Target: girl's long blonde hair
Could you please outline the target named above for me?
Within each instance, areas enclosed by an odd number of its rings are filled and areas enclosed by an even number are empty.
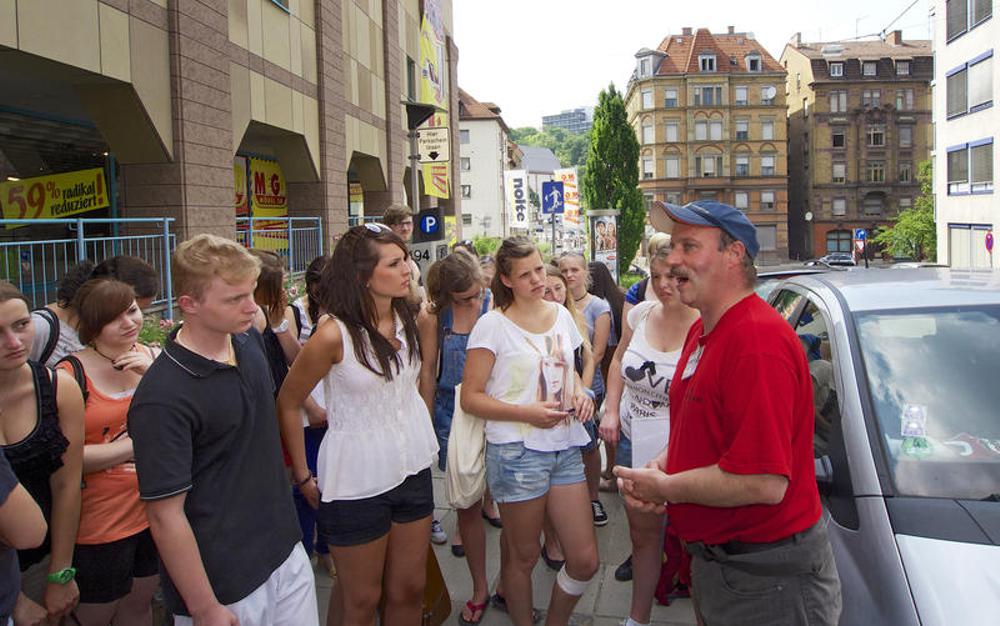
[[[547,276],[558,278],[564,284],[565,298],[562,304],[569,312],[583,338],[584,344],[589,348],[591,347],[588,337],[588,330],[586,322],[582,314],[576,307],[572,295],[569,290],[565,279],[558,267],[548,264],[546,267]]]

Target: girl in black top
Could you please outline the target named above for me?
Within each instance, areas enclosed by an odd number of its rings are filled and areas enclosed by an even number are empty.
[[[19,557],[22,572],[50,555],[48,583],[41,598],[42,606],[22,593],[18,598],[15,614],[29,624],[34,617],[47,615],[57,621],[75,608],[79,594],[72,569],[73,551],[77,535],[80,508],[84,428],[82,395],[72,376],[65,372],[55,373],[41,365],[27,360],[33,336],[33,329],[27,299],[11,284],[0,281],[0,446],[19,480],[41,507],[50,528],[50,535],[40,548],[20,552]]]

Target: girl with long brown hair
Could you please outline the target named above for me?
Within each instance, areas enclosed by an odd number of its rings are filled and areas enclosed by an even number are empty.
[[[374,223],[351,228],[340,240],[322,274],[319,296],[326,314],[295,361],[277,400],[282,434],[292,461],[293,480],[309,502],[318,509],[319,536],[329,545],[338,574],[343,625],[372,625],[384,589],[384,624],[419,625],[431,518],[434,506],[430,467],[438,449],[428,409],[418,392],[420,349],[416,319],[407,302],[411,276],[407,246],[387,227]],[[322,380],[324,384],[328,427],[319,450],[316,479],[307,466],[300,411],[311,390]]]

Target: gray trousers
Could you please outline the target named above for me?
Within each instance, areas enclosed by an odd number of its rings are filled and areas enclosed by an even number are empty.
[[[841,612],[842,602],[839,577],[826,531],[825,520],[821,519],[816,525],[787,539],[769,544],[746,544],[732,543],[712,546],[699,543],[687,544],[687,550],[692,556],[692,582],[696,611],[702,626],[836,626]]]

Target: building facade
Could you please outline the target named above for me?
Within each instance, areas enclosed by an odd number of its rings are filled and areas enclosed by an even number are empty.
[[[241,158],[272,163],[283,174],[284,187],[270,195],[287,200],[288,215],[322,216],[326,234],[340,232],[348,225],[348,188],[352,183],[363,192],[364,213],[379,215],[389,203],[407,201],[409,154],[404,99],[418,100],[421,74],[433,74],[448,112],[442,118],[456,155],[458,142],[457,48],[452,37],[451,0],[235,0],[0,0],[0,123],[0,146],[0,178],[24,178],[86,167],[104,167],[116,197],[112,208],[79,215],[83,217],[174,217],[181,238],[196,232],[235,233],[234,198],[240,191],[233,175]],[[443,39],[430,72],[421,72],[421,19],[429,6]],[[429,199],[424,188],[420,203],[441,205],[447,215],[459,211],[460,197]],[[460,187],[460,173],[455,167],[439,178],[450,192]]]
[[[459,89],[460,133],[460,152],[459,167],[462,178],[461,184],[463,237],[470,238],[476,235],[503,237],[507,232],[505,220],[504,171],[516,168],[520,160],[521,150],[510,140],[509,129],[500,114],[501,110],[497,105],[489,102],[480,102],[463,90]]]
[[[636,53],[637,65],[624,96],[629,122],[633,125],[640,144],[640,186],[648,206],[653,200],[681,203],[702,199],[717,200],[742,209],[757,226],[761,249],[758,262],[768,264],[788,259],[787,210],[788,206],[786,108],[784,94],[785,70],[750,33],[739,33],[731,26],[725,34],[714,34],[705,29],[684,28],[680,34],[667,36],[655,51],[645,48]]]
[[[994,51],[1000,41],[1000,27],[992,18],[994,8],[992,0],[935,0],[933,44],[936,63],[934,78],[934,126],[935,130],[934,191],[937,220],[937,260],[955,267],[996,267],[1000,264],[987,244],[1000,221],[1000,205],[994,192],[994,175],[1000,168],[1000,162],[995,145],[1000,134],[1000,112],[995,106],[1000,78],[1000,66],[994,57]]]
[[[854,234],[855,229],[866,229],[870,240],[873,233],[889,225],[899,210],[911,208],[920,191],[916,168],[929,157],[932,139],[931,92],[934,62],[929,41],[904,41],[900,31],[893,31],[883,40],[836,43],[804,43],[798,35],[786,46],[780,61],[788,69],[786,88],[789,114],[790,246],[794,258],[814,258],[833,252],[860,253]],[[872,248],[870,256],[880,252]]]
[[[553,128],[561,128],[570,132],[579,134],[589,132],[593,122],[594,107],[579,107],[571,110],[565,110],[558,114],[543,116],[543,129],[547,130]]]

